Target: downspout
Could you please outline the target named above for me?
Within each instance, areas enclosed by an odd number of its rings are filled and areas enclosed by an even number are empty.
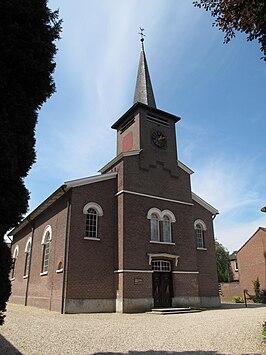
[[[31,246],[30,253],[29,268],[27,277],[27,281],[25,295],[25,300],[24,305],[27,306],[28,296],[29,283],[30,279],[31,268],[32,250],[34,237],[35,227],[34,223],[28,216],[27,219],[31,225],[32,226],[31,239]]]
[[[66,283],[68,267],[68,261],[69,241],[69,229],[70,223],[71,203],[71,195],[69,192],[69,196],[67,202],[67,218],[66,222],[65,241],[64,259],[63,274],[62,294],[61,314],[65,313],[65,309],[66,289]]]

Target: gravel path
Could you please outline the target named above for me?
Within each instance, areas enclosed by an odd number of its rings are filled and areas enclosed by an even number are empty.
[[[136,314],[92,314],[64,315],[35,308],[9,304],[5,325],[0,328],[0,354],[34,354],[38,355],[97,354],[128,354],[132,355],[147,354],[161,355],[192,354],[239,354],[266,354],[266,344],[262,343],[260,335],[262,324],[266,319],[266,307],[257,307],[211,310],[198,313],[170,315]]]

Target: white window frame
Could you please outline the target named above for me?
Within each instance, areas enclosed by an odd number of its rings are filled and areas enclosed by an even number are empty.
[[[152,263],[152,270],[155,272],[171,272],[171,261],[163,260],[153,260]]]
[[[29,237],[26,244],[25,251],[25,256],[24,267],[23,278],[28,278],[29,273],[30,269],[30,265],[31,251],[32,241],[32,237]]]
[[[19,253],[19,247],[17,244],[16,246],[13,253],[12,260],[12,265],[11,276],[11,280],[14,280],[15,278],[16,268],[16,264]]]
[[[196,240],[196,246],[197,250],[207,250],[205,242],[205,232],[207,229],[206,225],[204,221],[200,219],[196,219],[194,223],[194,227]],[[200,243],[199,242],[199,235],[197,225],[200,225],[201,227],[201,237],[200,235],[201,240]],[[198,244],[200,244],[201,243],[201,245]]]
[[[176,244],[172,242],[172,223],[175,223],[176,221],[175,215],[169,210],[164,210],[162,211],[155,207],[148,210],[147,217],[150,221],[150,243],[165,244],[174,245]],[[152,233],[153,229],[152,225],[154,224],[152,216],[156,215],[158,219],[158,225],[157,227],[158,231],[158,235],[156,239],[154,238],[154,234]],[[165,218],[167,218],[169,222],[170,226],[168,228],[168,238],[165,237]]]
[[[49,225],[47,225],[44,230],[44,231],[41,244],[42,244],[42,260],[41,271],[40,275],[43,276],[48,274],[49,261],[51,244],[52,238],[52,227]],[[48,242],[46,240],[47,233],[49,233],[49,237]],[[49,251],[47,255],[47,252],[47,248],[49,248]],[[47,271],[45,266],[47,263]],[[47,246],[49,243],[49,247]]]
[[[102,207],[98,204],[94,202],[88,202],[83,208],[83,214],[87,215],[86,216],[86,224],[85,235],[84,239],[89,240],[94,240],[98,241],[100,240],[98,232],[99,217],[103,216],[103,211]],[[94,209],[96,212],[96,237],[90,237],[86,236],[87,230],[88,221],[88,217],[89,213],[88,212],[89,209]]]

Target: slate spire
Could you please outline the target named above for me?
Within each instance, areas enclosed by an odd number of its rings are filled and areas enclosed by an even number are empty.
[[[149,73],[148,66],[144,49],[144,37],[143,30],[145,29],[140,28],[141,42],[141,50],[138,71],[136,84],[134,98],[134,104],[138,102],[145,104],[151,107],[156,108],[156,105],[154,96],[150,77]]]

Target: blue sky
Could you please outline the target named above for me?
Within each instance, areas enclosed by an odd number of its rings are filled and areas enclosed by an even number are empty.
[[[37,146],[37,160],[26,179],[26,184],[31,193],[30,210],[35,208],[58,187],[65,181],[93,175],[116,155],[116,134],[110,127],[132,104],[140,50],[139,25],[145,28],[145,48],[157,105],[159,109],[181,116],[181,121],[177,124],[178,158],[196,172],[192,176],[193,191],[218,209],[220,213],[215,220],[215,234],[217,239],[231,251],[237,249],[261,226],[266,226],[266,214],[260,213],[260,208],[266,204],[266,155],[265,140],[266,124],[265,115],[266,81],[266,63],[259,59],[261,55],[258,43],[247,43],[244,35],[240,35],[227,45],[223,45],[223,33],[211,26],[213,20],[207,12],[193,7],[192,1],[160,0],[101,0],[96,2],[91,0],[66,1],[50,0],[48,5],[53,9],[60,8],[60,17],[64,20],[62,38],[58,43],[57,66],[54,78],[58,90],[41,109],[36,130]]]

